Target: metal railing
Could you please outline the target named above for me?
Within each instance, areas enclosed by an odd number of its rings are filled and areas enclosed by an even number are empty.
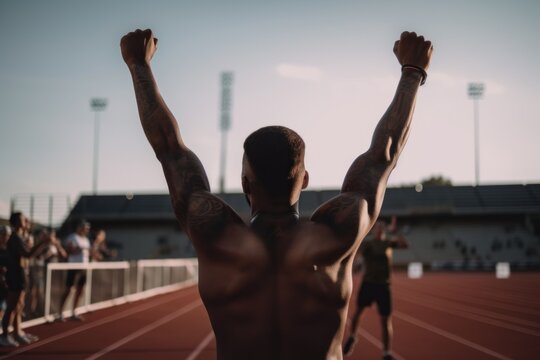
[[[45,284],[43,296],[44,300],[42,316],[37,317],[23,322],[23,326],[27,327],[54,320],[54,315],[58,314],[59,310],[56,303],[60,303],[60,298],[66,287],[65,281],[68,270],[81,270],[86,272],[87,279],[82,303],[76,309],[79,314],[123,303],[142,299],[196,284],[198,280],[198,261],[194,258],[188,259],[170,259],[106,262],[74,263],[50,263],[46,266],[45,277]],[[64,316],[69,312],[65,311]]]

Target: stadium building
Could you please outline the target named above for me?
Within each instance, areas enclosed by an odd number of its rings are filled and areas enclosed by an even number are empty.
[[[540,262],[540,184],[523,185],[449,186],[404,187],[387,189],[384,203],[380,217],[387,220],[396,215],[399,228],[410,244],[409,249],[394,252],[394,263],[400,265],[415,261],[440,268],[448,267],[478,269],[491,267],[496,261],[509,261],[516,267],[534,267]],[[108,234],[108,241],[119,250],[120,258],[127,259],[192,257],[196,255],[189,240],[176,221],[168,194],[148,194],[144,195],[82,195],[62,226],[61,233],[71,232],[77,220],[83,218],[89,220],[95,228],[104,228]],[[338,190],[304,191],[300,203],[301,216],[306,219],[319,205],[339,194]],[[250,216],[250,210],[242,193],[228,193],[219,195],[247,221]]]

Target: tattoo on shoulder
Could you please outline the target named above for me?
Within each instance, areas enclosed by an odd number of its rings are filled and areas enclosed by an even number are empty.
[[[190,230],[199,233],[205,234],[219,232],[230,220],[227,207],[221,200],[209,194],[194,194],[191,199],[188,211],[187,223]]]
[[[329,202],[322,208],[317,217],[318,217],[322,220],[323,217],[327,221],[334,222],[345,217],[349,216],[354,213],[358,213],[358,199],[354,197],[350,196],[339,196],[339,197]]]

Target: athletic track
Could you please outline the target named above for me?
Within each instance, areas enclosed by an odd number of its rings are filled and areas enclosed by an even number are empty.
[[[540,273],[514,273],[509,280],[497,280],[492,273],[457,274],[429,273],[417,280],[408,279],[404,273],[396,273],[393,278],[394,312],[394,355],[397,360],[449,359],[540,359]],[[135,360],[142,359],[166,360],[173,359],[216,359],[215,343],[208,318],[201,303],[196,287],[192,287],[145,300],[113,307],[87,314],[85,322],[71,322],[46,324],[26,329],[42,338],[39,342],[14,349],[0,349],[0,359],[117,359]],[[350,359],[380,359],[380,327],[377,313],[374,307],[365,312],[361,322],[361,337]],[[351,308],[355,303],[356,296],[352,297]]]

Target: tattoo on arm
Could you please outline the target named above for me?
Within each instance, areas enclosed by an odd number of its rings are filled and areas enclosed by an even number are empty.
[[[409,132],[416,99],[416,94],[420,84],[421,76],[417,72],[404,70],[392,102],[376,127],[374,132],[370,149],[355,160],[346,175],[342,188],[342,192],[354,192],[359,194],[367,201],[369,213],[374,221],[380,211],[389,175],[396,165],[399,156],[406,142]]]
[[[337,233],[344,234],[352,231],[356,233],[358,227],[359,211],[359,200],[356,196],[342,195],[327,202],[313,214],[312,221],[325,223]]]
[[[225,209],[226,210],[225,206],[222,201],[209,194],[201,193],[193,196],[189,208],[189,214],[187,220],[187,224],[190,231],[191,232],[202,234],[221,230],[227,221]]]
[[[140,120],[147,138],[152,146],[155,152],[158,157],[165,153],[178,150],[179,147],[185,147],[182,142],[179,131],[177,122],[165,103],[161,96],[150,67],[141,65],[136,65],[130,68],[133,80]]]
[[[135,65],[131,70],[139,112],[141,119],[149,119],[158,107],[158,99],[159,95],[157,91],[157,87],[149,67],[140,65]]]

